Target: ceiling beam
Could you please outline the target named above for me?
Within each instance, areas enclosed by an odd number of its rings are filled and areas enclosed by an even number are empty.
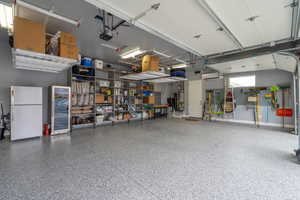
[[[212,64],[225,62],[234,60],[244,58],[261,55],[268,54],[280,51],[299,51],[300,49],[296,47],[300,47],[300,39],[296,39],[298,40],[287,40],[277,41],[274,46],[269,43],[268,43],[264,45],[260,45],[252,47],[246,48],[242,51],[234,51],[212,56],[207,57],[206,59],[206,63],[208,64]]]
[[[238,39],[225,24],[218,16],[208,4],[207,4],[206,0],[195,0],[199,6],[203,8],[207,13],[218,25],[225,33],[233,42],[239,49],[243,49],[244,48],[242,44]]]

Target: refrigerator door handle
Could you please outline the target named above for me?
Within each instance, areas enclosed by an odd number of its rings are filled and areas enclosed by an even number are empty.
[[[15,106],[11,105],[11,122],[15,121],[14,120],[14,107]]]

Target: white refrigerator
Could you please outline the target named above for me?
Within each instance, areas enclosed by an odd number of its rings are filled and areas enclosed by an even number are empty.
[[[13,141],[23,139],[38,137],[42,136],[42,123],[43,123],[42,119],[43,115],[42,94],[42,87],[31,87],[15,86],[11,86],[11,140]]]

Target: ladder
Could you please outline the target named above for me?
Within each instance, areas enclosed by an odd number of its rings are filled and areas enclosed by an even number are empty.
[[[228,115],[232,117],[233,120],[234,118],[235,101],[234,98],[234,92],[233,88],[229,88],[227,79],[225,77],[224,80],[224,103],[223,107],[224,111],[223,117],[228,117]]]

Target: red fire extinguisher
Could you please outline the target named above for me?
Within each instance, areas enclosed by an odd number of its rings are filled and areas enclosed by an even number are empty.
[[[43,127],[44,131],[43,129],[43,135],[45,136],[49,136],[49,125],[48,124],[44,124],[44,129]]]

